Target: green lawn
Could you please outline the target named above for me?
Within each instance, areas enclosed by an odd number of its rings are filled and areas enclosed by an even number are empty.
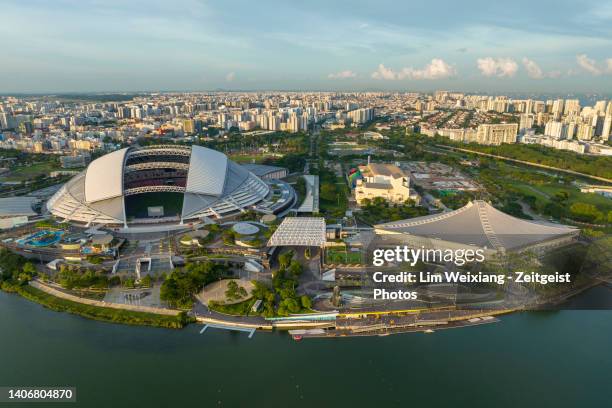
[[[172,316],[110,308],[88,305],[59,298],[28,285],[18,287],[17,292],[25,298],[38,303],[49,309],[62,312],[67,312],[96,320],[126,324],[137,325],[144,325],[171,328],[182,328],[191,320],[183,315]]]
[[[361,264],[362,260],[361,253],[359,252],[346,251],[346,252],[342,249],[327,249],[325,258],[327,263],[340,264]]]
[[[49,162],[45,162],[33,164],[28,166],[19,166],[12,169],[10,173],[6,176],[1,178],[5,181],[24,181],[35,178],[36,176],[43,175],[49,175],[50,172],[62,169],[58,164],[50,161]]]
[[[267,158],[272,157],[278,157],[277,155],[270,153],[266,153],[262,154],[251,154],[241,155],[237,154],[233,155],[229,155],[230,159],[238,163],[260,163]]]
[[[569,196],[568,201],[568,205],[571,205],[577,202],[580,202],[594,205],[601,211],[605,213],[612,210],[612,200],[601,195],[590,193],[583,193],[576,187],[557,184],[535,185],[529,185],[519,182],[512,182],[511,185],[522,193],[536,197],[536,200],[540,203],[545,204],[550,201],[549,197],[553,197],[557,192],[567,192]]]
[[[333,182],[329,181],[320,181],[320,194],[319,198],[320,210],[326,214],[326,216],[337,217],[342,217],[348,208],[348,196],[350,192],[346,183],[340,182],[336,182],[337,178],[333,177]]]
[[[164,216],[171,216],[178,215],[181,213],[183,202],[183,194],[180,193],[158,192],[151,193],[139,194],[126,197],[125,201],[126,209],[126,213],[128,217],[144,218],[148,217],[148,207],[159,206],[164,206]]]
[[[570,205],[576,202],[582,202],[594,205],[602,211],[606,212],[612,210],[612,199],[593,193],[583,193],[577,188],[573,187],[550,185],[546,185],[542,186],[536,186],[534,187],[552,196],[556,193],[561,191],[565,191],[570,195],[568,200]]]
[[[252,307],[258,299],[252,298],[242,302],[233,304],[225,305],[212,302],[207,306],[212,310],[221,313],[231,315],[241,316],[254,315],[258,315],[259,313],[250,311]]]

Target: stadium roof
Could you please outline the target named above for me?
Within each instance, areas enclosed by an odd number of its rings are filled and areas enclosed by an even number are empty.
[[[34,216],[38,214],[32,209],[34,204],[39,201],[36,197],[20,196],[14,197],[0,198],[0,217],[19,216]]]
[[[474,201],[455,211],[381,224],[375,226],[377,231],[391,233],[405,234],[468,245],[498,249],[510,250],[522,248],[538,243],[563,236],[577,233],[578,229],[573,227],[545,222],[528,221],[511,216],[496,209],[485,201]]]
[[[268,165],[248,163],[245,163],[240,165],[259,177],[267,176],[265,175],[275,172],[281,171],[286,169],[282,167]]]
[[[276,230],[268,242],[268,246],[312,246],[321,247],[325,245],[326,239],[326,228],[325,219],[321,217],[286,217]]]
[[[47,203],[47,207],[52,214],[67,220],[89,224],[126,224],[128,220],[125,197],[149,193],[183,193],[180,220],[193,220],[208,217],[220,218],[237,213],[264,201],[271,191],[268,185],[246,169],[230,160],[222,153],[200,146],[175,146],[157,145],[149,148],[132,147],[112,152],[93,161],[84,172],[80,173],[67,182]]]
[[[85,180],[85,201],[89,203],[121,196],[123,193],[123,166],[128,148],[123,148],[100,157],[90,163],[86,171]]]
[[[301,213],[319,213],[319,175],[304,175],[303,177],[305,181],[306,187],[306,195],[303,202],[296,210],[296,212]]]
[[[228,160],[226,155],[217,151],[199,146],[193,145],[191,151],[190,164],[187,177],[186,193],[190,193],[201,194],[213,196],[220,196],[223,191],[225,183],[228,164]]]

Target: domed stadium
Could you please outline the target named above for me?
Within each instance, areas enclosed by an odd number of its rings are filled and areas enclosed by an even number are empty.
[[[243,212],[247,209],[257,209],[266,205],[265,199],[272,194],[269,185],[244,167],[229,160],[225,154],[200,146],[157,145],[149,147],[128,147],[105,155],[91,162],[86,169],[66,183],[47,203],[48,211],[60,219],[90,225],[99,224],[125,226],[132,224],[148,224],[193,221],[207,218],[224,218]]]

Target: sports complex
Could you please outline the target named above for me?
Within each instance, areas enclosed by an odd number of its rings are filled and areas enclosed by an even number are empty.
[[[143,305],[166,314],[168,308],[191,307],[192,311],[224,322],[223,327],[237,328],[236,317],[226,320],[225,315],[242,316],[239,324],[254,328],[268,327],[299,328],[297,336],[316,337],[381,334],[388,332],[422,331],[435,327],[453,327],[494,322],[491,316],[550,299],[549,293],[516,283],[501,285],[483,281],[471,285],[429,279],[400,286],[372,279],[374,272],[391,277],[399,271],[417,269],[425,276],[442,276],[448,267],[457,273],[492,275],[497,271],[523,267],[548,273],[568,259],[581,263],[588,249],[580,239],[580,229],[542,219],[522,219],[501,211],[485,200],[473,199],[457,209],[438,208],[418,199],[411,205],[389,202],[381,211],[397,205],[418,206],[421,210],[380,217],[381,221],[367,224],[360,218],[365,209],[356,202],[339,216],[320,206],[320,174],[289,173],[289,169],[252,163],[238,164],[219,151],[196,145],[134,145],[101,156],[48,195],[48,200],[5,200],[5,214],[29,216],[27,222],[0,235],[0,244],[24,257],[46,263],[45,273],[52,282],[74,282],[89,289],[94,284],[74,279],[99,279],[103,287],[84,294],[121,308]],[[484,261],[457,263],[437,255],[411,264],[401,261],[375,265],[372,252],[401,246],[434,254],[452,252],[467,260],[467,251],[482,251]],[[182,296],[182,279],[213,276]],[[419,295],[412,298],[391,297],[408,290]],[[597,270],[598,265],[581,267],[580,271]],[[376,290],[390,295],[376,298]],[[44,209],[35,213],[35,205]]]
[[[265,214],[278,214],[294,205],[296,197],[292,187],[278,180],[264,179],[254,174],[254,166],[244,167],[228,159],[226,155],[215,150],[199,146],[156,145],[152,147],[128,147],[107,154],[91,162],[88,167],[65,184],[47,203],[48,211],[59,219],[88,226],[100,224],[125,228],[135,225],[175,224],[212,219],[226,219],[249,210]],[[270,171],[268,166],[261,172]]]

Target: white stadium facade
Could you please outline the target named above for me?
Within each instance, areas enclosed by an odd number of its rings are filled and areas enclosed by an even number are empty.
[[[95,160],[82,172],[70,180],[48,201],[47,206],[50,213],[62,220],[92,225],[97,224],[127,226],[133,217],[126,213],[127,202],[136,195],[145,202],[144,195],[171,193],[180,198],[177,210],[172,216],[146,220],[150,222],[176,221],[181,222],[209,218],[223,218],[243,212],[247,209],[265,209],[265,201],[272,195],[270,185],[244,167],[229,160],[225,154],[211,149],[199,146],[156,145],[148,147],[128,147],[107,154]]]

